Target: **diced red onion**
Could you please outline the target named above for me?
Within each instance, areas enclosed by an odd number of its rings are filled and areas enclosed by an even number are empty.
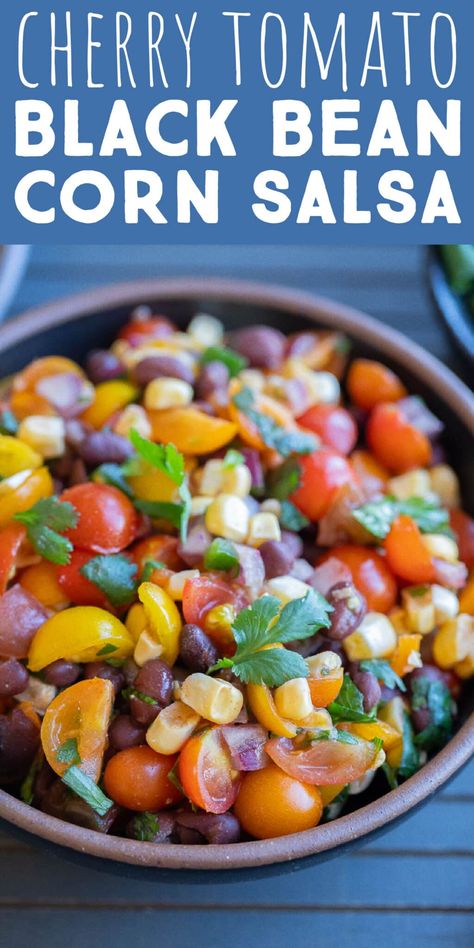
[[[5,657],[22,658],[27,657],[31,642],[36,632],[50,614],[37,599],[17,583],[0,597],[0,654]]]
[[[330,589],[335,585],[342,582],[352,582],[352,575],[348,567],[335,557],[331,557],[322,564],[316,567],[310,581],[310,585],[324,596],[326,596]]]
[[[80,414],[93,399],[93,389],[89,382],[74,373],[65,372],[50,376],[46,376],[39,380],[36,386],[36,393],[43,397],[65,418],[72,418]]]
[[[310,583],[313,576],[314,570],[310,563],[305,559],[299,558],[296,559],[290,572],[291,576],[305,583]]]
[[[315,347],[317,340],[315,333],[311,332],[301,332],[289,337],[287,343],[287,349],[286,353],[287,357],[294,357],[303,356],[309,353]]]
[[[466,566],[463,562],[451,563],[437,558],[433,558],[433,564],[435,571],[435,582],[439,584],[456,590],[463,588],[466,583],[468,575],[468,571]]]
[[[439,437],[442,433],[444,429],[444,423],[433,414],[421,398],[417,396],[409,396],[402,399],[397,403],[397,407],[401,410],[406,420],[410,422],[417,429],[431,439]]]
[[[285,386],[285,395],[291,412],[297,417],[305,412],[305,411],[309,406],[309,400],[307,387],[301,379],[296,378],[287,380]]]
[[[236,581],[248,589],[253,598],[257,595],[261,588],[265,580],[265,566],[261,555],[258,550],[242,544],[235,544],[239,559],[240,569]]]
[[[267,733],[260,725],[248,724],[221,727],[221,731],[231,755],[232,764],[235,769],[241,771],[254,771],[262,769],[267,765],[268,761],[264,746],[268,738]]]
[[[204,522],[204,518],[200,517],[191,519],[186,542],[178,544],[177,551],[182,560],[190,567],[194,567],[201,562],[205,553],[211,542],[211,536],[206,527]]]
[[[256,449],[250,448],[243,448],[241,452],[244,458],[245,463],[250,472],[252,481],[252,488],[264,488],[264,475],[259,453]]]

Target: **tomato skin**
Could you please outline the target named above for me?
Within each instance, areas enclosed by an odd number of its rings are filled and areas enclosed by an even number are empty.
[[[87,605],[108,608],[109,604],[103,592],[93,583],[80,573],[80,569],[93,558],[95,554],[84,550],[76,549],[71,554],[69,564],[57,567],[57,577],[59,585],[70,602],[75,605]]]
[[[337,698],[342,686],[344,677],[343,668],[332,674],[317,678],[311,676],[307,679],[310,690],[312,702],[315,708],[324,708]]]
[[[356,424],[350,413],[341,406],[323,405],[315,405],[307,410],[304,414],[297,419],[300,425],[317,434],[325,445],[344,455],[350,454],[356,444],[358,433]]]
[[[120,751],[109,760],[104,772],[103,782],[107,795],[119,805],[136,812],[154,811],[176,804],[181,800],[181,794],[167,777],[176,762],[176,757],[158,754],[147,745],[138,745]]]
[[[79,513],[77,526],[67,531],[66,535],[76,547],[98,553],[116,553],[126,548],[135,537],[138,524],[138,516],[130,500],[118,489],[108,485],[89,482],[67,489],[61,496],[61,500],[72,504]]]
[[[16,562],[17,555],[26,535],[26,529],[21,523],[10,523],[0,531],[0,596],[4,593],[6,589]]]
[[[125,340],[133,349],[146,343],[149,340],[170,337],[176,330],[176,326],[169,320],[165,317],[158,316],[145,319],[130,320],[120,331],[118,338]]]
[[[315,827],[321,819],[323,808],[322,798],[318,789],[295,779],[285,773],[273,763],[263,769],[246,774],[234,807],[235,814],[246,832],[259,839],[267,839],[302,831]]]
[[[355,744],[345,744],[332,740],[316,742],[306,749],[298,749],[291,740],[284,738],[271,738],[264,747],[273,761],[288,774],[297,780],[303,781],[311,785],[322,786],[338,784],[346,784],[358,779],[374,764],[378,751],[373,744],[362,740]]]
[[[404,418],[402,411],[393,404],[381,403],[374,408],[369,418],[366,429],[366,437],[367,443],[378,461],[394,473],[399,474],[404,473],[413,468],[428,466],[431,459],[432,451],[429,439],[420,431]]]
[[[366,547],[355,545],[345,545],[332,548],[319,562],[323,563],[327,558],[334,557],[346,565],[351,572],[354,584],[366,600],[369,611],[386,613],[395,606],[397,595],[397,584],[384,558],[376,552]]]
[[[177,537],[169,536],[165,534],[148,537],[137,543],[130,551],[131,556],[138,567],[138,574],[141,575],[147,561],[152,560],[164,563],[167,568],[172,571],[178,571],[186,568],[186,566],[179,556],[177,550],[179,542]]]
[[[354,473],[348,461],[341,455],[334,451],[327,449],[322,449],[311,454],[303,456],[298,461],[300,469],[300,482],[298,488],[291,494],[289,498],[310,521],[318,521],[326,514],[339,489],[346,484],[357,482]]]
[[[435,581],[435,572],[431,556],[423,543],[422,536],[417,525],[409,516],[399,516],[392,524],[390,531],[384,542],[384,546],[388,563],[395,575],[411,583],[430,583]]]
[[[91,678],[76,683],[62,691],[55,697],[46,710],[41,727],[41,740],[46,759],[55,772],[62,776],[68,764],[57,760],[57,752],[68,739],[75,738],[77,742],[81,770],[97,783],[100,775],[103,755],[106,747],[108,728],[114,700],[114,690],[111,681],[101,678]]]
[[[186,623],[202,625],[208,613],[216,606],[227,604],[232,604],[238,612],[249,604],[243,588],[218,577],[207,575],[188,580],[184,586],[182,606]]]
[[[346,384],[351,401],[361,409],[370,410],[381,402],[396,402],[406,395],[407,391],[396,374],[390,369],[378,361],[366,359],[355,359],[351,365],[348,373]]]
[[[184,791],[191,801],[205,811],[215,814],[227,812],[234,803],[240,788],[241,775],[233,769],[230,754],[219,727],[214,727],[197,734],[190,738],[181,751],[179,759],[179,778]]]
[[[450,523],[458,544],[460,559],[463,562],[470,568],[474,567],[474,518],[470,517],[467,513],[459,509],[453,509],[450,514]]]

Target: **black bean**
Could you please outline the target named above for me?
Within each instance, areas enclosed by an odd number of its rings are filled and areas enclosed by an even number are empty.
[[[25,668],[18,660],[10,658],[0,663],[0,697],[14,696],[21,693],[28,686],[29,676]]]
[[[79,446],[87,436],[95,430],[91,426],[76,419],[72,419],[65,422],[65,431],[66,441],[69,447],[76,451],[78,450]],[[63,476],[60,473],[59,476]]]
[[[70,487],[88,482],[89,480],[86,467],[81,458],[76,458],[72,463],[68,482]]]
[[[161,709],[158,703],[154,699],[151,703],[143,700],[133,695],[130,698],[130,712],[134,720],[140,725],[145,728],[152,724],[158,715]]]
[[[129,715],[119,714],[112,722],[109,728],[109,740],[110,744],[115,750],[119,751],[130,747],[144,744],[146,732],[144,728],[139,726]]]
[[[6,715],[0,715],[0,784],[15,782],[23,778],[28,770],[39,745],[40,737],[39,730],[35,723],[18,707]]]
[[[196,395],[198,399],[207,400],[217,391],[226,389],[229,381],[229,371],[226,365],[219,361],[210,361],[202,366],[196,382]]]
[[[204,841],[211,844],[225,844],[239,842],[241,833],[239,821],[232,813],[225,813],[217,815],[203,812],[195,813],[184,812],[175,814],[176,830],[181,842],[194,843],[200,843]],[[190,834],[198,834],[196,838]]]
[[[262,544],[259,549],[265,568],[265,576],[267,580],[276,577],[288,574],[294,565],[295,558],[291,549],[284,541],[270,540]]]
[[[352,676],[355,685],[363,695],[364,711],[368,714],[378,704],[381,699],[381,687],[376,677],[371,672],[365,671],[356,671]]]
[[[117,378],[124,374],[124,366],[116,355],[108,350],[93,350],[88,354],[86,362],[86,372],[93,383],[96,384]]]
[[[145,386],[155,378],[164,377],[178,378],[192,385],[194,384],[194,374],[191,367],[182,360],[171,356],[150,356],[140,361],[133,369],[133,378],[136,383],[141,386]]]
[[[249,364],[253,367],[275,369],[280,365],[284,358],[286,343],[286,337],[278,330],[263,325],[257,325],[244,328],[232,334],[231,343],[232,348],[248,359]]]
[[[96,467],[103,463],[114,463],[121,464],[127,460],[134,453],[134,449],[130,441],[126,438],[111,431],[103,430],[105,431],[97,431],[87,435],[78,448],[79,453],[83,461],[90,467]]]
[[[104,833],[108,832],[119,815],[120,811],[117,805],[113,804],[104,816],[97,814],[84,800],[69,792],[67,788],[60,780],[56,780],[42,797],[40,805],[42,811],[58,818],[89,829]]]
[[[130,697],[130,709],[132,716],[139,724],[148,725],[153,722],[161,709],[168,705],[172,699],[173,685],[173,675],[168,665],[159,659],[154,659],[147,662],[139,671],[133,685],[137,692],[147,697],[148,701],[136,696]]]
[[[329,591],[326,598],[334,610],[330,615],[331,625],[327,633],[331,638],[341,641],[353,632],[360,624],[367,611],[367,602],[351,582],[338,582]]]
[[[97,677],[111,681],[116,695],[119,693],[124,686],[125,682],[124,676],[120,669],[113,666],[104,661],[98,661],[85,664],[84,669],[84,678],[89,679]]]
[[[76,682],[81,672],[81,666],[76,663],[62,659],[59,659],[44,668],[42,673],[44,678],[47,683],[58,688],[64,688],[69,686]]]
[[[219,655],[217,648],[211,640],[199,626],[192,624],[185,624],[181,632],[180,653],[181,660],[186,667],[194,672],[204,672],[218,661]]]

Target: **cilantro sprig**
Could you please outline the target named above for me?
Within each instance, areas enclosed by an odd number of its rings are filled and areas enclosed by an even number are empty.
[[[217,361],[223,363],[228,369],[230,377],[237,376],[248,364],[248,360],[235,351],[228,347],[222,346],[212,346],[205,350],[201,357],[201,364]]]
[[[403,515],[410,517],[418,526],[422,533],[442,533],[450,535],[449,514],[435,502],[419,497],[413,497],[404,501],[399,501],[394,497],[388,496],[379,500],[368,503],[353,509],[352,515],[368,532],[378,539],[384,539],[389,532],[393,522],[398,516]]]
[[[129,437],[139,456],[149,464],[164,473],[177,486],[180,503],[135,500],[135,506],[140,510],[153,518],[167,520],[180,531],[180,536],[183,543],[186,539],[190,513],[191,497],[186,480],[184,457],[172,444],[157,444],[141,436],[136,429],[131,430]]]
[[[238,614],[231,628],[237,645],[234,657],[220,659],[208,672],[212,672],[224,668],[232,668],[233,673],[244,683],[265,684],[274,688],[293,678],[308,676],[308,665],[298,653],[276,646],[307,638],[322,628],[328,628],[330,624],[329,613],[333,609],[320,594],[311,590],[302,598],[291,601],[281,609],[281,603],[276,597],[265,595]]]
[[[76,526],[79,518],[79,514],[73,505],[59,500],[55,497],[49,497],[40,500],[27,510],[14,514],[14,519],[26,526],[28,539],[37,553],[46,559],[58,565],[68,565],[73,547],[72,542],[61,534]]]
[[[257,411],[254,406],[254,395],[249,387],[244,386],[233,398],[233,404],[248,417],[250,421],[254,424],[266,446],[277,450],[284,458],[294,454],[307,454],[317,449],[318,443],[314,436],[301,431],[287,431],[276,423],[272,418]]]
[[[61,777],[62,781],[71,791],[82,799],[100,816],[105,816],[112,806],[114,802],[108,798],[94,781],[80,769],[81,760],[78,748],[77,739],[72,738],[65,741],[59,748],[56,755],[58,762],[67,764],[67,768]]]
[[[135,815],[132,820],[133,834],[135,839],[143,841],[153,842],[158,834],[160,829],[160,825],[159,820],[156,814],[146,811]]]
[[[137,566],[126,555],[119,553],[118,554],[98,555],[92,558],[79,569],[81,574],[100,589],[111,604],[118,607],[127,605],[134,597],[137,586],[136,580]]]
[[[433,681],[426,677],[421,677],[412,682],[411,693],[411,705],[413,710],[426,709],[430,712],[430,723],[426,728],[416,735],[415,742],[417,747],[429,752],[440,748],[447,742],[452,733],[453,713],[453,704],[451,694],[448,687],[441,681]]]
[[[374,720],[375,716],[375,709],[372,710],[370,714],[365,713],[363,702],[363,695],[351,679],[350,675],[346,673],[344,676],[343,684],[336,700],[329,705],[328,709],[334,724],[341,722],[370,722]]]
[[[391,667],[387,660],[379,659],[368,659],[360,661],[360,666],[361,670],[371,672],[378,680],[383,682],[387,687],[392,689],[397,688],[404,692],[406,691],[406,685],[400,677]]]

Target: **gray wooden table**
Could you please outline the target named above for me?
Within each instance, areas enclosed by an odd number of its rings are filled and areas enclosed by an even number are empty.
[[[306,948],[315,944],[331,948],[365,948],[379,942],[386,948],[441,945],[465,948],[474,944],[473,854],[474,768],[472,763],[432,802],[381,838],[355,853],[291,875],[214,886],[205,880],[194,885],[134,879],[76,865],[5,836],[0,836],[0,946],[22,948],[27,944],[52,948],[82,948],[91,945],[146,948],[153,944],[217,948],[228,942],[237,948],[257,944],[263,948]],[[56,247],[34,248],[29,270],[13,307],[15,313],[35,304],[100,283],[146,275],[215,274],[268,280],[328,295],[360,307],[408,334],[467,378],[466,368],[457,358],[436,319],[424,284],[423,251],[414,247],[379,248],[129,247]]]

